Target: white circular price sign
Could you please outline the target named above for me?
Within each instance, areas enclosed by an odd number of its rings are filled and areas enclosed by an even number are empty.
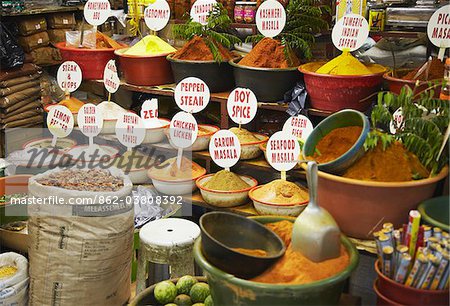
[[[440,8],[434,12],[430,19],[428,23],[427,30],[428,37],[431,42],[436,46],[440,48],[450,48],[450,5],[447,5]]]
[[[332,40],[335,47],[340,50],[343,51],[343,50],[354,51],[360,48],[364,44],[368,37],[369,33],[369,28],[367,20],[363,16],[352,13],[345,15],[337,22],[333,28],[332,33]]]
[[[206,25],[207,23],[207,19],[209,14],[217,2],[214,0],[197,0],[192,6],[190,11],[190,15],[193,20],[193,21],[201,23],[202,25]]]
[[[300,152],[300,146],[296,137],[283,131],[279,131],[272,135],[269,139],[267,143],[266,155],[269,163],[273,168],[279,171],[287,171],[292,169],[297,165]]]
[[[52,135],[61,138],[65,137],[69,135],[73,129],[74,125],[74,120],[72,112],[66,107],[61,105],[58,105],[51,107],[47,117],[47,124],[48,128]]]
[[[158,100],[156,99],[145,100],[141,107],[141,117],[144,123],[145,128],[152,128],[161,127],[162,125],[158,118]]]
[[[106,65],[104,71],[104,78],[103,76],[104,85],[108,92],[113,93],[115,93],[118,89],[120,85],[120,80],[118,76],[116,64],[115,66],[115,60],[110,60]]]
[[[228,130],[220,130],[211,137],[209,145],[209,149],[210,155],[213,161],[219,166],[223,168],[229,168],[235,165],[238,161],[240,157],[241,152],[241,148],[239,140],[235,134]]]
[[[200,79],[195,77],[187,77],[178,83],[175,89],[174,97],[177,104],[179,108],[186,112],[191,113],[196,113],[202,111],[206,107],[209,102],[210,96],[210,92],[208,87],[206,83]]]
[[[147,6],[144,12],[144,19],[146,24],[149,29],[155,31],[159,31],[163,29],[167,24],[170,18],[170,9],[169,5],[166,0],[157,0]]]
[[[79,128],[84,135],[88,137],[93,137],[97,136],[100,132],[103,126],[103,118],[101,112],[99,112],[96,105],[88,103],[82,106],[78,112],[77,119]]]
[[[82,74],[81,69],[77,63],[73,61],[67,61],[62,63],[58,69],[57,74],[57,82],[60,87],[63,91],[73,92],[76,91],[81,84],[82,78]]]
[[[145,136],[145,130],[144,125],[140,117],[136,114],[129,112],[125,112],[127,113],[122,114],[117,121],[116,126],[116,134],[118,141],[128,148],[132,148],[141,144]]]
[[[257,28],[260,33],[266,37],[272,38],[276,36],[281,33],[286,23],[286,13],[284,8],[281,3],[276,0],[266,0],[261,4],[257,10],[256,15],[256,22]]]
[[[230,117],[235,123],[240,124],[246,124],[250,122],[255,116],[257,111],[257,99],[254,93],[250,89],[244,88],[237,88],[232,91],[228,97],[227,104],[227,110]]]
[[[195,141],[197,137],[198,131],[198,125],[195,119],[192,114],[184,112],[178,112],[172,119],[170,125],[170,140],[176,147],[181,148],[187,148],[191,146]]]
[[[296,137],[304,141],[306,141],[309,136],[313,130],[313,126],[311,121],[306,116],[302,115],[297,115],[299,116],[294,116],[289,118],[285,123],[283,127],[283,131],[287,132],[287,133]]]
[[[93,26],[97,26],[103,24],[111,15],[111,8],[109,0],[88,0],[84,7],[84,17],[86,21]]]

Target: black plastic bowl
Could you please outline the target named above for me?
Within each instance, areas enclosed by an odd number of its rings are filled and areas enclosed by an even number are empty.
[[[182,80],[188,77],[197,77],[204,81],[208,86],[211,93],[224,92],[234,88],[235,85],[233,73],[233,69],[228,62],[224,62],[218,63],[214,61],[195,61],[175,59],[169,54],[166,59],[170,62],[175,82],[178,83]]]
[[[292,89],[301,78],[301,74],[298,70],[298,67],[284,68],[263,68],[243,66],[238,64],[239,59],[235,59],[228,62],[233,66],[235,82],[237,87],[250,88],[256,96],[258,101],[263,102],[276,102],[284,100],[284,94],[288,91]]]
[[[222,212],[211,212],[203,215],[200,219],[201,236],[202,250],[203,254],[213,265],[226,272],[240,278],[248,279],[259,275],[263,272],[277,260],[284,255],[286,248],[283,241],[272,231],[258,222],[232,213]],[[254,256],[241,253],[233,250],[233,248],[258,249],[266,251],[267,256]]]

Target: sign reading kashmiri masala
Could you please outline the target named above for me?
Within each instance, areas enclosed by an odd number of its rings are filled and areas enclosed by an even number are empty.
[[[286,13],[284,8],[281,3],[275,0],[265,0],[259,7],[256,13],[256,24],[259,32],[263,35],[267,37],[274,37],[281,33],[285,25],[286,21]]]

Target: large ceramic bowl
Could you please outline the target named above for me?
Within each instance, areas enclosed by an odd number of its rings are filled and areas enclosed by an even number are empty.
[[[209,147],[209,143],[212,135],[217,132],[220,128],[216,126],[204,124],[199,124],[199,129],[200,127],[208,131],[207,133],[203,134],[197,136],[197,138],[191,147],[189,147],[182,150],[186,151],[200,151],[207,150]],[[169,129],[165,129],[164,132],[168,138],[169,142],[172,147],[176,148],[176,147],[172,142],[170,138],[170,133]]]
[[[45,148],[51,149],[52,138],[48,137],[49,138],[44,138],[34,139],[28,142],[23,145],[23,149],[36,148],[38,149]],[[74,139],[68,138],[58,138],[57,142],[57,146],[58,150],[62,152],[66,152],[77,145],[77,143]]]
[[[313,155],[317,144],[321,139],[333,130],[337,128],[341,128],[351,126],[362,126],[362,131],[359,137],[352,147],[345,153],[338,158],[329,162],[320,164],[318,166],[320,170],[331,173],[342,173],[360,158],[364,155],[365,151],[363,146],[368,134],[370,130],[370,124],[368,118],[363,113],[353,110],[347,109],[338,112],[328,117],[322,121],[315,127],[303,146],[303,155],[305,158]]]
[[[254,133],[253,133],[255,137],[259,139],[259,141],[257,141],[246,143],[241,143],[241,151],[240,160],[247,160],[256,158],[260,156],[262,152],[260,145],[267,142],[269,138],[268,136],[262,134]]]
[[[159,118],[160,123],[161,121],[161,126],[159,127],[150,128],[146,128],[146,133],[144,138],[145,139],[141,142],[145,144],[152,143],[156,143],[161,142],[164,138],[164,130],[166,130],[170,125],[170,120],[161,118]]]
[[[248,199],[248,192],[254,187],[259,183],[252,177],[243,175],[239,175],[244,181],[250,185],[249,187],[241,190],[226,191],[218,190],[212,190],[203,186],[215,175],[213,174],[208,174],[203,176],[196,180],[196,184],[200,191],[203,198],[207,203],[213,206],[220,207],[232,207],[242,205],[247,203]]]
[[[197,240],[194,246],[194,255],[196,263],[202,268],[207,277],[211,292],[215,305],[244,305],[248,306],[273,305],[337,305],[345,286],[346,282],[358,265],[359,259],[359,254],[355,247],[348,238],[342,235],[341,240],[349,255],[350,259],[349,265],[341,272],[329,278],[319,281],[307,284],[300,285],[280,284],[270,284],[255,282],[243,279],[227,273],[217,267],[208,260],[204,256],[201,246],[202,245],[201,238]],[[265,217],[258,217],[252,218],[264,224],[286,220],[294,222],[294,218],[270,216]]]
[[[319,171],[318,186],[318,200],[319,205],[329,211],[338,224],[342,232],[351,237],[363,239],[372,239],[371,233],[379,229],[384,222],[392,222],[395,228],[400,228],[407,220],[408,213],[412,209],[416,209],[417,205],[423,201],[432,197],[436,189],[438,182],[444,180],[448,173],[448,167],[445,167],[438,175],[425,179],[415,181],[403,182],[377,182],[357,180],[334,175]]]
[[[237,87],[249,88],[253,91],[258,101],[265,102],[276,102],[284,100],[284,94],[288,91],[292,89],[301,78],[301,74],[299,72],[297,67],[287,68],[264,68],[244,66],[239,64],[239,59],[234,59],[229,62],[233,69]]]
[[[311,106],[316,109],[329,111],[333,112],[348,108],[364,111],[368,109],[372,102],[371,96],[380,90],[383,80],[383,75],[387,70],[387,68],[375,64],[371,66],[379,72],[366,75],[332,75],[315,73],[316,70],[326,62],[314,62],[300,66],[299,70],[303,73],[306,89],[310,99]]]
[[[386,72],[383,76],[387,83],[389,91],[390,91],[396,94],[400,94],[401,89],[405,86],[407,86],[413,90],[417,94],[425,90],[429,87],[429,82],[436,83],[441,83],[444,81],[441,79],[430,81],[424,81],[406,80],[401,78],[411,71],[413,69],[397,69],[395,78],[393,75],[393,71]],[[435,93],[435,97],[438,98],[442,86],[438,86],[433,89]]]
[[[443,196],[429,199],[421,203],[418,207],[418,209],[421,214],[423,221],[433,226],[437,226],[446,231],[450,231],[450,224],[449,220],[450,216],[450,206],[449,208],[450,199],[448,195],[447,196]]]
[[[252,201],[256,211],[261,215],[270,215],[287,216],[291,216],[295,217],[299,215],[306,207],[308,205],[308,201],[286,204],[278,204],[266,202],[259,200],[254,196],[254,192],[259,188],[263,187],[263,185],[252,188],[249,193],[249,196]]]

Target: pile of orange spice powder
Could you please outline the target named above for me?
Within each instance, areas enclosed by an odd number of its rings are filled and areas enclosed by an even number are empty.
[[[275,232],[284,241],[287,248],[285,255],[271,267],[262,274],[250,280],[252,281],[275,284],[306,284],[328,278],[337,274],[342,271],[348,266],[350,261],[349,256],[342,244],[341,247],[340,256],[336,258],[327,260],[320,262],[314,262],[305,257],[301,253],[292,251],[291,240],[293,227],[293,223],[289,221],[282,221],[268,224],[265,225]]]
[[[195,36],[190,40],[179,50],[173,55],[173,58],[182,60],[203,61],[211,61],[215,59],[210,49],[204,39],[203,37]],[[222,61],[227,61],[231,60],[233,56],[231,52],[220,44],[215,41],[215,45],[217,46],[220,53],[222,57]]]
[[[280,41],[270,38],[264,38],[257,43],[254,47],[239,63],[239,65],[247,66],[251,67],[270,68],[282,68],[295,67],[300,65],[300,61],[293,52],[291,52],[289,61],[285,56],[284,49]]]

